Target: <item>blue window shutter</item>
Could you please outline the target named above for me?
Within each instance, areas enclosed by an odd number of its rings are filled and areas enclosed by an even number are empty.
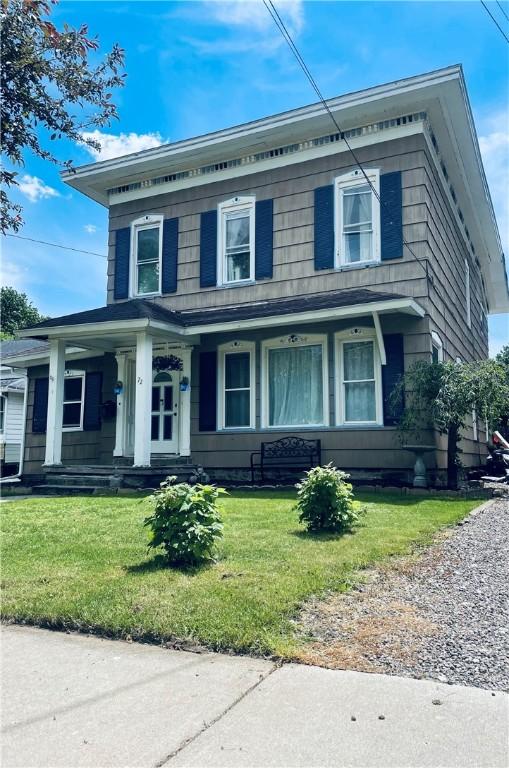
[[[215,351],[201,352],[200,357],[199,386],[199,427],[200,431],[215,431],[217,428],[216,405],[217,401],[217,352]]]
[[[320,188],[316,188],[314,192],[314,261],[316,270],[334,268],[334,185],[329,185]]]
[[[114,299],[123,299],[128,298],[129,292],[130,251],[130,227],[116,230],[115,251],[114,295]]]
[[[175,292],[177,288],[178,252],[178,218],[164,219],[163,226],[162,259],[162,293],[168,293]]]
[[[200,229],[200,287],[206,287],[216,286],[217,282],[217,210],[212,210],[201,214]]]
[[[272,278],[273,274],[273,199],[256,201],[255,214],[255,279],[258,280]]]
[[[381,175],[380,180],[380,189],[381,205],[380,209],[381,227],[381,257],[382,261],[402,258],[403,254],[402,209],[402,197],[401,172],[398,171]]]
[[[386,365],[382,367],[382,383],[383,397],[384,425],[396,425],[403,414],[404,408],[404,397],[397,403],[391,403],[391,396],[404,374],[404,359],[403,334],[391,334],[389,335],[384,335],[384,342],[386,354]]]
[[[99,430],[101,426],[102,383],[102,372],[87,372],[85,379],[85,395],[84,404],[83,427],[84,431],[95,430]]]
[[[45,433],[47,428],[48,391],[49,389],[49,377],[35,379],[34,385],[34,396],[32,422],[32,433]]]

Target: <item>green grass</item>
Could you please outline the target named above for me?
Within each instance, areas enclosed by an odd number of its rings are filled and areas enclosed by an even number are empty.
[[[214,648],[286,656],[296,655],[303,641],[295,636],[291,620],[306,597],[328,590],[343,590],[359,576],[358,570],[383,559],[411,551],[416,544],[426,543],[437,529],[458,521],[480,502],[470,500],[368,496],[359,495],[369,508],[362,525],[355,533],[340,538],[331,535],[311,536],[304,534],[293,510],[295,495],[290,491],[235,492],[221,502],[226,523],[218,563],[189,573],[163,567],[162,558],[147,552],[147,529],[143,528],[143,520],[151,508],[149,500],[114,497],[83,498],[77,497],[27,500],[2,505],[2,618],[45,625],[97,631],[114,636],[130,636],[134,639],[198,642]]]

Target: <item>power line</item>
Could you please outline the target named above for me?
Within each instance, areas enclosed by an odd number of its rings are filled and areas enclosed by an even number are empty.
[[[311,73],[284,23],[273,3],[272,0],[263,0],[265,6],[282,35],[289,46],[292,52],[335,126],[341,138],[345,143],[355,162],[380,205],[387,207],[370,179],[345,135],[341,127],[329,107],[319,87]],[[427,262],[423,264],[404,237],[402,237],[403,244],[405,245],[413,257],[421,266],[428,281],[430,278],[428,273]]]
[[[485,3],[484,0],[480,0],[480,1],[482,5],[493,21],[507,42],[509,43],[509,38],[504,31]]]
[[[509,21],[509,16],[499,1],[500,0],[496,0],[498,6],[507,20]]]
[[[85,254],[92,255],[107,259],[107,255],[99,253],[81,249],[74,248],[69,246],[62,245],[24,236],[9,233],[5,233],[5,236],[28,241],[49,246],[67,250]]]

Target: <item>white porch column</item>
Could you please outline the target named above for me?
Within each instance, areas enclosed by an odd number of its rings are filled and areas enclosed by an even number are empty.
[[[182,456],[190,456],[190,450],[191,412],[191,385],[187,390],[180,392],[180,410],[179,433],[179,454]],[[179,349],[179,354],[183,361],[182,378],[187,377],[188,381],[191,382],[191,358],[192,348]]]
[[[135,402],[134,457],[134,466],[150,467],[151,443],[151,417],[152,367],[152,336],[145,332],[141,332],[137,334],[136,347],[136,369]]]
[[[122,382],[123,388],[121,393],[116,396],[117,409],[116,412],[116,421],[115,444],[113,455],[115,457],[120,457],[124,455],[125,447],[126,413],[127,408],[126,387],[126,353],[116,354],[117,368],[117,377],[118,381]]]
[[[51,339],[50,343],[49,376],[47,420],[45,457],[44,466],[61,465],[62,428],[63,410],[64,373],[65,367],[65,341],[60,339]]]

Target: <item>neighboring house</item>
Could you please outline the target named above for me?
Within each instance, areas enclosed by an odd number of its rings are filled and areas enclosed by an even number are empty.
[[[27,379],[27,373],[25,368],[14,367],[8,364],[13,358],[30,350],[44,350],[47,356],[48,348],[48,343],[30,339],[6,341],[0,343],[0,462],[3,477],[16,473],[19,468],[24,435],[24,424],[25,394]]]
[[[23,334],[50,342],[49,362],[24,356],[29,375],[25,474],[35,477],[43,467],[123,464],[143,468],[177,458],[204,466],[213,478],[246,477],[250,455],[264,441],[295,434],[322,440],[322,461],[367,476],[406,478],[415,458],[400,446],[395,425],[399,416],[390,405],[390,393],[406,368],[418,359],[482,359],[488,355],[487,314],[508,311],[509,297],[502,251],[461,68],[456,66],[329,100],[330,107],[345,133],[340,135],[319,103],[214,133],[81,167],[63,177],[70,186],[108,208],[110,226],[107,306],[49,320]],[[481,423],[467,430],[462,444],[464,464],[478,463],[485,435]],[[438,448],[427,455],[438,481],[446,463],[446,447],[441,437],[431,434]],[[343,139],[347,139],[362,167],[362,172]]]

